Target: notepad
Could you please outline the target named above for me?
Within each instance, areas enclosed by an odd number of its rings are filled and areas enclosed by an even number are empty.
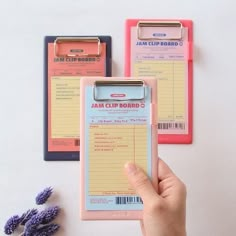
[[[192,22],[189,20],[153,20],[131,19],[126,21],[126,49],[125,72],[126,76],[154,76],[158,81],[158,135],[159,143],[192,143],[192,53]]]
[[[124,166],[126,162],[131,161],[135,163],[142,168],[150,177],[153,181],[154,186],[156,186],[157,176],[157,129],[156,78],[144,78],[136,80],[131,80],[131,78],[108,78],[106,82],[101,78],[81,78],[81,184],[81,219],[141,219],[143,206],[141,198],[137,195],[129,184],[124,174]]]
[[[186,106],[188,98],[185,79],[187,71],[186,72],[187,65],[185,62],[165,61],[154,61],[149,60],[148,62],[142,61],[135,63],[134,68],[134,74],[138,76],[142,76],[145,74],[148,76],[154,76],[158,77],[158,88],[159,86],[158,97],[159,104],[158,108],[159,122],[158,126],[161,134],[187,134],[188,130],[184,128],[188,127],[187,122],[188,107]]]
[[[90,180],[89,189],[89,195],[92,196],[114,195],[114,193],[123,195],[126,194],[134,194],[134,191],[128,185],[126,177],[121,175],[123,168],[125,162],[131,160],[147,171],[147,153],[148,143],[147,145],[148,132],[147,125],[140,124],[134,125],[123,125],[118,123],[124,122],[125,116],[121,120],[117,121],[118,124],[113,125],[91,125],[89,128],[89,144],[90,142],[89,151],[89,176]]]
[[[80,86],[80,77],[56,76],[51,76],[51,83],[52,87],[51,92],[51,129],[52,133],[51,135],[52,139],[62,138],[73,138],[78,139],[78,134],[80,133],[79,128],[79,124],[78,120],[80,108],[79,100]]]
[[[47,36],[45,39],[45,113],[44,148],[44,159],[52,161],[59,160],[79,160],[80,142],[80,122],[79,118],[80,114],[80,80],[81,76],[111,76],[111,40],[110,36],[91,36],[69,37],[65,36],[61,37]]]

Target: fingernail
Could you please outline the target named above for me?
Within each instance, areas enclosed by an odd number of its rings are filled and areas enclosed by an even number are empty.
[[[129,174],[130,174],[134,173],[137,169],[137,168],[135,164],[131,162],[127,162],[124,167],[125,167],[126,172]]]

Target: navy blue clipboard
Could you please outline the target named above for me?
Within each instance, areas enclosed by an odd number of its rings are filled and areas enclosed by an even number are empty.
[[[49,116],[48,111],[49,104],[47,103],[49,102],[48,93],[49,86],[48,85],[48,80],[51,78],[48,78],[49,62],[48,56],[49,50],[49,43],[55,43],[55,42],[59,37],[60,39],[67,38],[74,39],[78,38],[82,39],[93,38],[97,38],[99,39],[99,43],[105,43],[106,47],[105,66],[104,64],[105,76],[107,77],[111,77],[112,75],[112,43],[111,36],[46,36],[44,39],[44,95],[43,93],[44,99],[44,153],[44,160],[47,161],[79,161],[80,159],[80,152],[78,151],[49,151],[48,134],[49,124],[48,120]]]

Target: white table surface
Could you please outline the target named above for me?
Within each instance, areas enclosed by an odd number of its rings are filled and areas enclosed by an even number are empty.
[[[128,18],[173,18],[192,19],[194,23],[194,133],[193,145],[159,145],[159,154],[186,184],[188,189],[187,212],[187,230],[189,236],[233,236],[236,232],[236,128],[236,78],[235,74],[236,54],[235,46],[236,30],[235,0],[197,0],[182,0],[178,1],[170,0],[161,1],[155,0],[118,1],[92,0],[81,1],[77,0],[43,0],[39,1],[21,0],[2,0],[0,6],[0,66],[1,70],[0,115],[0,230],[3,236],[3,226],[8,217],[16,213],[20,213],[34,206],[34,195],[46,186],[54,186],[55,195],[52,200],[54,204],[58,204],[64,209],[58,220],[63,229],[57,235],[75,236],[79,235],[88,236],[98,235],[109,236],[120,236],[141,235],[138,221],[105,221],[83,222],[79,219],[79,162],[43,162],[43,39],[45,35],[88,35],[95,34],[112,35],[113,45],[113,76],[122,76],[124,71],[124,21]]]

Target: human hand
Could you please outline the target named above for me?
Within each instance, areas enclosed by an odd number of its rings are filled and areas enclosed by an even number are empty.
[[[154,188],[151,182],[147,176],[141,168],[130,162],[125,164],[125,171],[129,182],[139,196],[142,198],[144,206],[143,211],[143,218],[141,221],[141,225],[142,231],[144,236],[186,236],[185,222],[186,208],[186,188],[184,184],[172,171],[165,162],[159,159],[158,170],[158,191]]]

